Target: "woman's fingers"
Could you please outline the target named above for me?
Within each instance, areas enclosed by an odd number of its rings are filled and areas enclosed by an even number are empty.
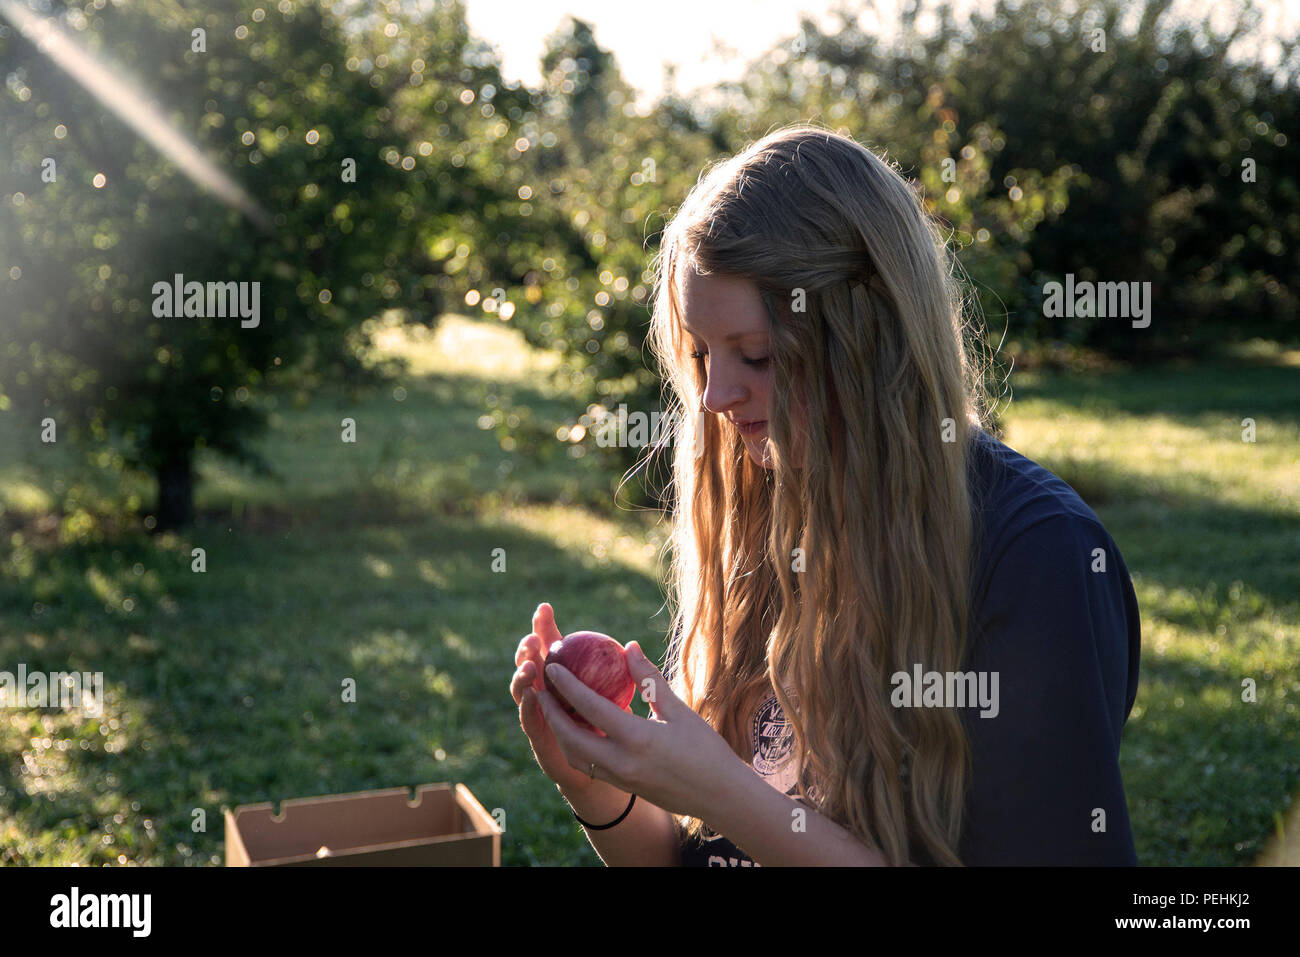
[[[541,603],[533,613],[533,631],[522,639],[517,647],[515,661],[518,670],[510,687],[517,703],[521,702],[522,689],[531,683],[538,691],[544,687],[541,670],[551,645],[562,638],[554,619],[554,612],[549,603]]]
[[[529,688],[526,684],[521,691],[520,715],[521,725],[531,740],[536,738],[540,729],[537,719],[540,711],[535,691],[532,695],[528,694]]]
[[[594,762],[604,773],[601,778],[622,787],[610,774],[617,775],[621,762],[621,747],[605,734],[592,732],[576,724],[563,710],[552,694],[544,691],[533,695],[536,700],[556,742],[559,760],[566,765],[568,774],[577,776],[579,782],[589,776],[590,764]],[[605,702],[613,712],[622,716],[622,712],[609,702]]]
[[[527,660],[533,660],[538,661],[545,657],[545,650],[539,637],[536,633],[530,633],[521,640],[516,652],[515,659],[516,667],[522,664]]]
[[[522,694],[524,689],[527,685],[523,677],[522,669],[517,668],[511,679],[510,688],[511,695],[517,706],[522,702]]]
[[[541,704],[541,695],[533,688],[526,688],[520,711],[521,726],[528,737],[538,764],[547,777],[564,788],[577,789],[587,784],[589,779],[586,773],[577,771],[570,765],[547,720]]]
[[[539,636],[544,657],[549,648],[563,637],[556,623],[552,606],[548,603],[540,603],[535,612],[533,618],[533,632]]]
[[[542,686],[539,677],[541,670],[540,664],[530,660],[521,665],[521,670],[524,675],[524,679],[526,686],[536,689]]]
[[[684,704],[672,691],[668,681],[663,675],[644,654],[638,642],[634,640],[625,646],[627,664],[636,686],[640,698],[650,704],[655,716],[668,721],[683,711]]]
[[[576,770],[571,765],[556,737],[538,696],[545,695],[542,669],[550,645],[561,638],[550,605],[542,604],[534,614],[534,631],[520,640],[515,657],[516,669],[511,678],[510,689],[512,697],[519,708],[520,726],[528,738],[539,766],[548,777],[562,787],[572,790],[585,787],[590,779],[585,771]]]
[[[516,674],[519,687],[520,723],[528,738],[543,770],[550,776],[551,772],[548,766],[546,750],[556,747],[539,702],[537,691],[531,687],[532,683],[526,676],[520,677]]]
[[[543,686],[540,679],[541,671],[546,654],[542,647],[541,639],[534,633],[527,636],[521,641],[516,653],[515,662],[517,668],[530,667],[531,679],[539,690]]]
[[[630,722],[629,716],[636,717],[629,709],[622,709],[587,686],[559,664],[549,664],[546,671],[554,685],[580,717],[588,722],[604,736],[624,736],[635,724]]]

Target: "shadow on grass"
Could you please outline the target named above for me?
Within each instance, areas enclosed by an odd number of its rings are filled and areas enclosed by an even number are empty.
[[[1141,686],[1135,706],[1141,709],[1124,730],[1121,762],[1140,864],[1215,866],[1250,864],[1260,853],[1275,826],[1276,817],[1300,784],[1300,759],[1293,746],[1300,724],[1294,710],[1284,707],[1288,675],[1259,676],[1257,703],[1242,701],[1241,670],[1189,657],[1143,655]]]
[[[97,864],[114,861],[122,846],[101,843],[128,823],[150,818],[158,837],[142,841],[135,858],[147,863],[206,863],[221,852],[220,805],[446,780],[465,781],[487,808],[504,807],[510,822],[503,847],[505,863],[597,863],[549,781],[537,769],[508,693],[517,642],[529,631],[533,609],[543,599],[554,603],[562,629],[595,628],[642,644],[652,658],[663,654],[662,595],[649,577],[614,562],[606,564],[484,515],[422,515],[391,499],[363,495],[306,502],[290,528],[267,535],[220,523],[200,525],[183,539],[121,541],[34,555],[32,576],[0,586],[8,627],[0,641],[0,660],[42,670],[100,670],[115,691],[103,721],[119,724],[109,735],[69,718],[53,736],[92,742],[91,751],[74,744],[42,775],[37,758],[0,764],[0,812],[32,840],[15,842],[17,861],[37,858],[40,838],[66,832],[68,859]],[[4,728],[5,750],[18,755],[45,712],[29,712],[36,725]],[[100,591],[86,583],[93,572],[133,605],[106,612]],[[50,575],[60,580],[59,594],[33,617],[35,584]],[[207,573],[190,573],[189,546],[198,541],[206,548]],[[205,809],[209,830],[195,835],[190,827],[195,808]],[[493,548],[506,549],[508,572],[491,571]],[[344,681],[356,681],[356,703],[343,702]],[[99,737],[121,748],[107,754]]]
[[[1300,368],[1296,366],[1222,362],[1196,364],[1194,388],[1189,388],[1189,367],[1178,363],[1132,368],[1100,375],[1045,373],[1013,377],[1014,401],[1043,400],[1088,410],[1097,414],[1160,415],[1187,422],[1209,414],[1233,418],[1268,416],[1300,425]]]
[[[1300,618],[1300,514],[1224,502],[1209,492],[1194,492],[1180,478],[1157,479],[1104,463],[1065,461],[1042,455],[1037,461],[1069,484],[1103,521],[1122,553],[1132,575],[1156,578],[1168,587],[1200,591],[1236,581],[1246,581],[1264,603],[1275,608],[1292,608],[1292,615]],[[1213,616],[1200,619],[1184,618],[1178,622],[1191,627],[1214,627],[1219,621]]]

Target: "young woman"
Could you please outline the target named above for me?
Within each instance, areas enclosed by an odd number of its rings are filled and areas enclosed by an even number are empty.
[[[606,864],[837,865],[1136,864],[1118,757],[1121,731],[1136,697],[1140,614],[1120,551],[1094,514],[1066,483],[987,434],[981,372],[968,354],[962,295],[948,250],[908,182],[869,149],[827,130],[801,125],[770,134],[703,176],[666,230],[658,257],[651,343],[683,416],[674,454],[673,628],[664,677],[630,641],[626,658],[653,716],[645,720],[596,695],[556,664],[547,668],[557,688],[600,733],[578,727],[544,688],[542,666],[548,647],[561,636],[549,604],[541,604],[518,650],[511,690],[539,765],[560,789]]]

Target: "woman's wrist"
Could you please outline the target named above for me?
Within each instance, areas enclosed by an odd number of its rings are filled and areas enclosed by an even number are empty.
[[[567,788],[557,785],[557,788],[578,817],[595,824],[604,824],[615,819],[626,810],[631,797],[629,793],[603,781],[595,780],[577,789]]]
[[[615,827],[626,820],[636,802],[636,795],[632,794],[622,813],[611,821],[600,823],[583,819],[576,811],[572,812],[576,820],[589,831],[596,831],[607,830]]]

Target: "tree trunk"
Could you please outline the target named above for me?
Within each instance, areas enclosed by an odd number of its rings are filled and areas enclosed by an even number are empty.
[[[157,470],[158,498],[156,513],[157,523],[156,530],[161,531],[185,528],[193,524],[194,517],[193,502],[193,487],[194,483],[192,449],[187,448],[173,452]]]

